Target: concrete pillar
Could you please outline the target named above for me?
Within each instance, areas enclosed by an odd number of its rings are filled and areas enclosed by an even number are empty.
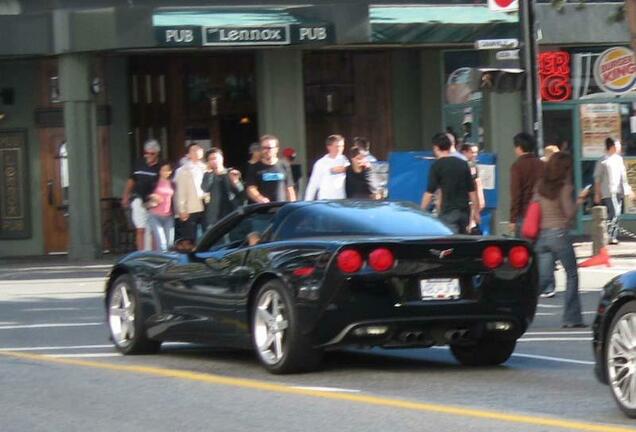
[[[482,123],[485,134],[485,145],[486,151],[497,155],[497,174],[496,185],[498,192],[498,204],[494,214],[494,228],[495,234],[503,234],[507,232],[509,218],[510,200],[509,192],[510,184],[510,167],[516,158],[513,145],[513,137],[522,130],[522,92],[506,93],[498,93],[487,91],[484,94]]]
[[[258,110],[258,124],[259,134],[273,134],[279,137],[281,149],[287,147],[293,147],[297,153],[296,161],[303,165],[303,174],[305,178],[307,173],[306,158],[306,137],[302,51],[293,49],[274,49],[257,51],[257,88]]]
[[[97,136],[96,105],[91,89],[92,71],[90,54],[64,54],[59,57],[59,70],[61,99],[64,105],[64,122],[68,151],[69,175],[69,232],[70,230],[69,258],[73,260],[88,260],[98,258],[102,254],[101,241],[101,228],[98,150]]]
[[[423,146],[422,137],[423,118],[422,113],[420,87],[421,81],[420,56],[418,50],[410,49],[401,49],[392,51],[392,114],[394,142],[392,147],[396,151],[404,151],[421,150]]]
[[[443,59],[442,50],[438,49],[422,49],[420,52],[421,74],[421,123],[422,142],[424,149],[431,149],[431,139],[434,134],[445,130],[442,123],[443,97]]]

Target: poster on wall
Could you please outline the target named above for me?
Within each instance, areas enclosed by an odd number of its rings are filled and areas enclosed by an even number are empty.
[[[626,170],[628,183],[631,187],[632,191],[636,192],[636,159],[625,159],[624,162]],[[626,198],[624,203],[625,213],[630,214],[636,214],[636,195],[632,199]]]
[[[611,103],[603,103],[601,104],[585,104],[580,106],[582,142],[582,156],[585,158],[594,158],[602,156],[605,152],[605,138],[610,137],[617,139],[621,139],[621,121],[620,108],[619,104]]]

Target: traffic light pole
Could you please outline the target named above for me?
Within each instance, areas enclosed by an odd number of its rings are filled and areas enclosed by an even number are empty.
[[[519,16],[521,44],[521,60],[522,68],[526,71],[525,78],[525,91],[523,103],[523,118],[524,131],[534,135],[537,141],[539,154],[543,154],[543,140],[542,109],[539,88],[537,60],[538,56],[537,31],[535,21],[534,4],[534,0],[519,0]]]

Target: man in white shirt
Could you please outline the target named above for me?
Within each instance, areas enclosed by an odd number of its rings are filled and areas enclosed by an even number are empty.
[[[623,159],[620,155],[621,149],[621,145],[620,141],[615,141],[611,138],[607,138],[605,142],[606,146],[606,155],[596,163],[594,174],[594,179],[595,183],[594,188],[595,193],[594,198],[595,203],[601,204],[607,207],[608,215],[608,234],[610,238],[610,244],[618,244],[619,219],[622,210],[623,198],[632,196],[631,188],[628,183]]]
[[[343,154],[345,143],[344,138],[340,135],[331,135],[326,139],[327,154],[315,162],[307,187],[304,199],[310,201],[316,199],[342,199],[346,198],[345,187],[346,168],[349,164],[348,160]]]

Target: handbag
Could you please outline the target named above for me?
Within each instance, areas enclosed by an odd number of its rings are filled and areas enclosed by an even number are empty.
[[[521,230],[521,235],[525,238],[533,241],[537,239],[540,231],[541,223],[541,206],[539,200],[535,200],[530,202],[529,206],[528,206]]]

